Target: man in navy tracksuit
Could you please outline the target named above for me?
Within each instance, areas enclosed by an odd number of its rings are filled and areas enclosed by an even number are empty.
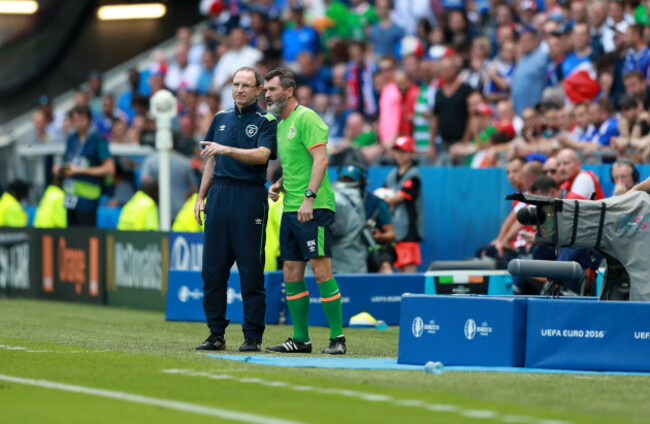
[[[257,98],[262,92],[262,78],[256,70],[244,66],[233,74],[232,90],[235,107],[216,114],[202,144],[204,148],[201,154],[206,160],[204,172],[195,205],[195,218],[201,225],[201,211],[204,211],[205,227],[202,276],[204,284],[203,308],[211,335],[195,349],[200,350],[223,350],[226,346],[224,335],[229,321],[226,317],[227,295],[227,283],[232,265],[236,261],[240,273],[241,291],[244,309],[244,343],[239,347],[239,351],[260,351],[264,325],[265,312],[264,261],[265,233],[268,210],[267,190],[265,186],[268,160],[276,156],[277,120],[257,105]]]

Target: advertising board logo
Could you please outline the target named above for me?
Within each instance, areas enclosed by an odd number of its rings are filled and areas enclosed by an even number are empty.
[[[58,248],[57,252],[59,280],[63,283],[70,283],[74,284],[76,293],[81,294],[83,285],[86,281],[86,252],[82,249],[68,248],[65,237],[60,237],[58,243]]]
[[[161,291],[163,290],[163,281],[162,268],[163,256],[159,245],[154,243],[149,244],[143,248],[138,248],[134,244],[127,242],[116,242],[114,246],[115,256],[115,282],[117,287]]]
[[[203,293],[200,289],[196,288],[194,290],[190,290],[187,286],[183,285],[178,292],[178,297],[181,302],[184,303],[191,299],[194,300],[199,300],[203,297]]]
[[[492,332],[492,328],[488,324],[486,321],[482,322],[480,326],[471,318],[465,322],[464,331],[465,337],[470,340],[474,339],[476,335],[487,337]]]
[[[415,337],[418,338],[422,336],[424,329],[424,323],[421,317],[417,316],[419,317],[415,317],[412,323],[412,332]]]
[[[242,298],[241,293],[237,293],[233,288],[228,288],[227,291],[227,304],[232,304],[237,300],[242,303]]]
[[[475,338],[477,326],[476,323],[473,319],[469,318],[465,323],[464,328],[464,332],[466,339],[471,340]]]
[[[189,243],[184,236],[178,236],[174,241],[171,253],[171,269],[178,270],[188,270],[199,271],[202,269],[203,243]]]
[[[29,289],[29,269],[30,259],[29,245],[26,234],[15,234],[14,239],[17,243],[6,242],[4,244],[2,239],[7,240],[7,237],[1,237],[6,234],[0,234],[0,289],[10,288],[17,289]]]

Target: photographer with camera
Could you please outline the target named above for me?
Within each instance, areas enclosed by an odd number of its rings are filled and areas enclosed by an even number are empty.
[[[396,238],[389,207],[383,200],[366,190],[366,170],[362,165],[348,164],[341,167],[338,172],[338,181],[333,185],[337,203],[337,212],[341,223],[345,221],[357,221],[350,227],[354,232],[353,239],[358,242],[360,237],[356,232],[361,229],[360,238],[367,265],[367,272],[393,273],[393,263],[396,259],[395,249],[392,244]],[[335,232],[341,232],[342,240],[337,237],[333,245],[334,253],[334,267],[337,272],[349,272],[339,270],[345,262],[350,262],[350,256],[342,249],[343,239],[346,239],[352,235],[341,231],[336,225],[340,226],[338,219],[335,225]],[[357,263],[351,263],[350,272],[361,272]],[[354,207],[350,214],[350,206]]]

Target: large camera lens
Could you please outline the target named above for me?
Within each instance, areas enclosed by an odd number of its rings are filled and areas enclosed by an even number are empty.
[[[517,219],[521,224],[526,225],[535,225],[537,226],[543,224],[544,220],[545,220],[545,216],[538,217],[537,211],[537,207],[533,206],[525,207],[520,209],[517,213]]]

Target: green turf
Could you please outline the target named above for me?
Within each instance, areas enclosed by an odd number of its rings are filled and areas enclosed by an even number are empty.
[[[426,374],[422,371],[340,370],[272,367],[209,358],[192,348],[208,335],[204,324],[165,322],[163,314],[157,313],[44,301],[0,299],[0,374],[121,392],[306,423],[421,423],[500,422],[549,423],[557,422],[592,423],[642,422],[650,416],[648,377],[597,375],[449,372],[439,375]],[[200,414],[76,393],[0,381],[0,423],[144,423],[215,422],[215,418]],[[398,328],[390,328],[386,331],[345,329],[350,357],[397,357]],[[279,343],[292,334],[289,326],[269,326],[265,335],[264,345]],[[226,335],[229,353],[236,353],[242,339],[240,326],[231,324]],[[320,351],[327,342],[328,328],[313,328],[311,335],[315,350]],[[218,422],[235,422],[217,418]],[[26,348],[36,352],[14,349]]]

